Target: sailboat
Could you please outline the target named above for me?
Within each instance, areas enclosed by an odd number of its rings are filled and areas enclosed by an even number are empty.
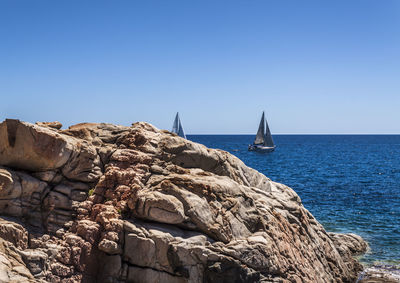
[[[181,137],[186,139],[186,136],[179,117],[179,112],[177,112],[173,125],[171,133],[172,132],[176,134]]]
[[[275,150],[276,145],[275,147],[269,128],[267,121],[266,122],[264,111],[263,111],[261,119],[254,143],[248,146],[249,151],[267,152],[271,152]]]

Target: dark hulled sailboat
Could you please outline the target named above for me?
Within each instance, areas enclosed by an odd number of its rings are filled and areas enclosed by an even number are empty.
[[[253,144],[248,146],[248,150],[251,151],[266,152],[270,152],[274,151],[276,146],[274,144],[269,128],[267,121],[266,121],[264,112],[263,111],[262,115],[258,130],[254,141]]]

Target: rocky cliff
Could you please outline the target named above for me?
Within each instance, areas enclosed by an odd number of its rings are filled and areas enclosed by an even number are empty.
[[[328,234],[313,216],[304,208],[298,195],[289,187],[272,181],[227,152],[212,149],[157,129],[148,123],[136,123],[129,127],[106,124],[79,124],[62,131],[60,123],[42,123],[32,124],[15,120],[5,120],[0,126],[0,282],[15,282],[355,282],[362,266],[351,256],[367,247],[365,242],[356,235]]]

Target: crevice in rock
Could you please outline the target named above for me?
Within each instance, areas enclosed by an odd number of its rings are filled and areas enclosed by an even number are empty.
[[[12,147],[16,146],[15,145],[16,139],[16,134],[18,127],[18,123],[19,125],[20,121],[15,119],[6,119],[7,134],[9,146]]]
[[[212,243],[217,242],[221,242],[220,240],[216,239],[215,239],[211,237],[203,231],[195,229],[191,229],[187,226],[180,224],[173,224],[165,223],[154,221],[136,216],[129,216],[129,218],[123,218],[122,220],[136,224],[142,226],[146,226],[146,224],[159,226],[167,230],[178,229],[182,231],[183,233],[187,232],[192,233],[197,233],[206,237]]]
[[[122,263],[128,265],[128,267],[135,267],[143,269],[150,269],[157,272],[164,273],[165,273],[172,276],[177,277],[181,277],[185,278],[185,276],[180,276],[174,273],[169,272],[165,270],[161,270],[148,266],[142,266],[133,264],[128,261],[122,260]]]

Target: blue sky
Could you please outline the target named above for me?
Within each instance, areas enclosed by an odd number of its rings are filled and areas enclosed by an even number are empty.
[[[136,121],[147,121],[160,128],[170,129],[176,112],[179,110],[186,133],[197,134],[255,133],[262,110],[266,111],[272,133],[400,133],[400,1],[394,0],[275,1],[265,0],[227,1],[83,1],[1,0],[0,6],[0,119],[15,118],[31,122],[59,120],[66,126],[81,122],[108,122],[126,125]]]

